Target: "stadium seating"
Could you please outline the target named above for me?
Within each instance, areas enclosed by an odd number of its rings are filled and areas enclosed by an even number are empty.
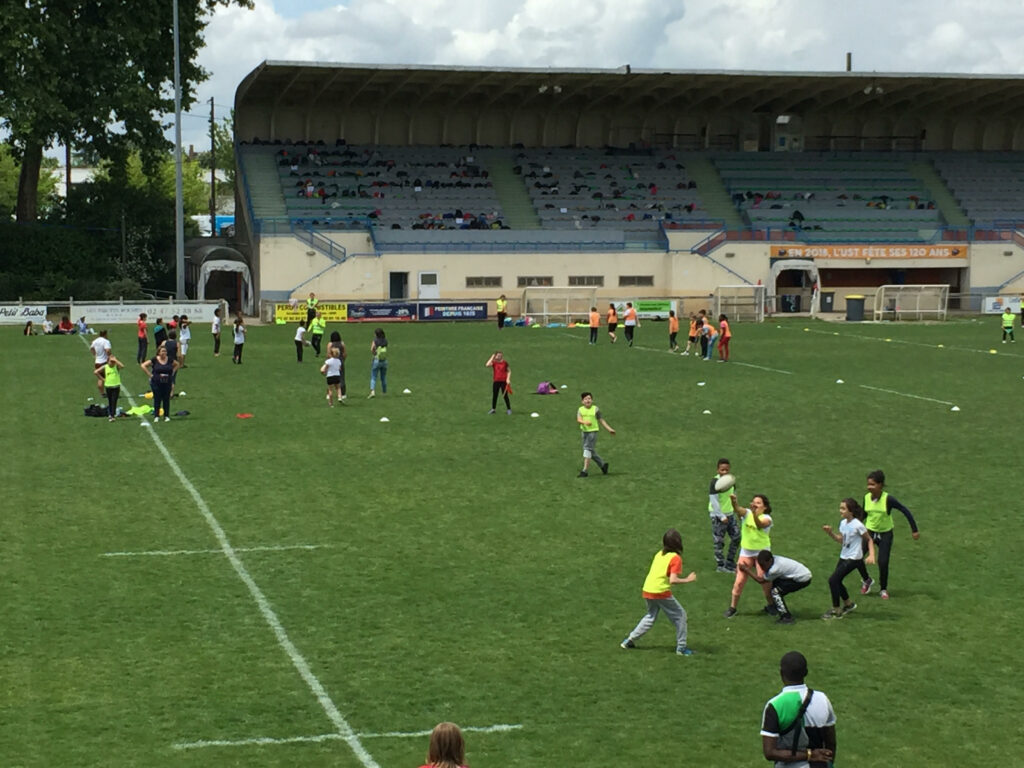
[[[714,155],[713,161],[736,205],[753,228],[790,228],[806,239],[850,238],[867,239],[917,239],[928,236],[944,223],[939,211],[930,199],[922,181],[913,175],[899,156],[888,153],[733,153]]]
[[[999,226],[1014,226],[1024,219],[1024,152],[949,152],[937,153],[932,156],[933,164],[947,186],[975,226],[981,228],[993,228]]]

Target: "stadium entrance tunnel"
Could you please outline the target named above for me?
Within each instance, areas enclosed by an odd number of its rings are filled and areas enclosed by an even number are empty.
[[[221,245],[210,245],[198,248],[191,255],[191,262],[197,270],[195,279],[196,299],[201,300],[209,298],[225,299],[233,310],[241,309],[243,313],[250,316],[254,314],[254,291],[251,271],[245,256],[236,249]]]
[[[785,271],[802,271],[807,273],[807,279],[813,287],[810,302],[810,306],[802,311],[809,311],[813,317],[820,311],[819,303],[822,287],[818,268],[813,261],[801,259],[777,259],[772,262],[768,284],[770,294],[765,301],[769,306],[778,309],[775,305],[780,291],[778,284],[780,274]],[[797,308],[781,310],[799,312],[799,295],[795,295]],[[785,286],[781,289],[787,296],[793,292],[792,288]]]

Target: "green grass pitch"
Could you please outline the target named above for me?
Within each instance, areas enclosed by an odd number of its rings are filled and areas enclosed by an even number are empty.
[[[79,338],[21,337],[20,328],[0,328],[3,466],[0,563],[2,589],[0,759],[2,766],[359,766],[414,767],[426,754],[425,732],[442,719],[466,726],[472,768],[761,765],[759,720],[764,702],[779,689],[778,657],[795,648],[809,657],[809,685],[829,693],[838,714],[838,765],[928,767],[1006,764],[1024,751],[1024,732],[1011,725],[1023,701],[1018,674],[1022,621],[1018,614],[1024,345],[1000,344],[997,317],[932,324],[851,325],[792,319],[734,325],[733,362],[721,365],[668,354],[666,324],[645,321],[635,346],[586,343],[587,329],[495,329],[492,324],[389,325],[389,393],[367,401],[371,325],[347,325],[347,407],[327,408],[317,362],[295,363],[292,327],[251,327],[243,366],[232,365],[229,333],[217,359],[208,332],[198,327],[174,407],[192,415],[154,427],[82,417],[82,409],[97,393],[86,347]],[[760,591],[747,586],[737,618],[724,620],[732,578],[714,571],[705,491],[719,456],[730,457],[743,499],[767,493],[774,508],[773,550],[808,564],[815,582],[789,599],[798,623],[780,627],[762,613]],[[889,491],[913,510],[923,535],[916,543],[898,512],[888,604],[873,595],[843,621],[821,622],[838,547],[821,532],[822,523],[837,524],[840,498],[863,495],[866,472],[884,469]],[[692,658],[675,656],[671,626],[663,620],[629,653],[618,645],[643,613],[640,586],[667,527],[684,534],[684,568],[699,579],[674,591],[688,612]],[[588,389],[618,435],[600,434],[598,446],[612,473],[576,479],[582,461],[574,412]],[[513,416],[490,415],[489,354],[504,350],[514,383]],[[119,325],[110,335],[133,397],[148,388],[135,360],[134,328]],[[278,633],[214,535],[215,519],[278,626]],[[558,397],[530,394],[544,378],[568,386]],[[362,756],[339,736],[339,719],[357,734]],[[186,488],[151,436],[154,432],[195,493]]]

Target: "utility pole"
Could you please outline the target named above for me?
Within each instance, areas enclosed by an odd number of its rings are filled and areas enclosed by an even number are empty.
[[[175,139],[175,230],[176,299],[182,300],[186,298],[185,287],[183,182],[181,138],[181,100],[179,35],[178,0],[172,0],[173,21],[174,75]]]
[[[215,127],[214,98],[211,96],[209,100],[210,108],[210,136],[211,146],[210,155],[211,159],[210,194],[210,216],[211,236],[217,236],[216,219],[216,138]]]

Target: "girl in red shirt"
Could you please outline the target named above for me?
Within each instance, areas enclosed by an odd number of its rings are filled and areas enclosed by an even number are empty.
[[[492,392],[492,402],[489,414],[494,414],[499,393],[503,395],[508,415],[511,415],[511,406],[509,397],[511,393],[510,382],[510,368],[501,351],[496,351],[490,357],[485,365],[492,368],[493,373]]]
[[[731,331],[726,314],[719,314],[720,329],[718,345],[719,358],[720,362],[728,362],[729,358],[729,344],[731,337]]]

